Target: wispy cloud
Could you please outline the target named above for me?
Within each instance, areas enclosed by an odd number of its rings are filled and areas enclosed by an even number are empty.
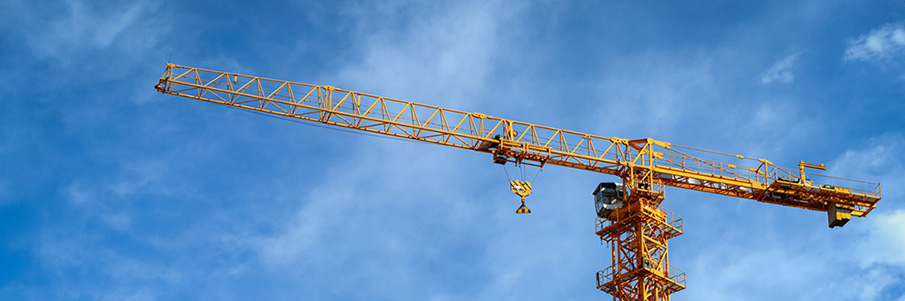
[[[789,83],[794,82],[795,77],[794,72],[798,59],[803,52],[804,51],[799,51],[783,58],[774,63],[760,78],[760,82],[767,84],[776,82],[783,83]]]
[[[905,226],[905,208],[898,202],[905,194],[899,189],[885,189],[878,207],[868,217],[853,222],[866,223],[865,228],[859,237],[852,253],[858,255],[851,258],[864,273],[860,279],[864,293],[863,300],[888,300],[898,296],[905,299],[905,292],[901,291],[905,284],[905,256],[905,234],[902,230]],[[885,187],[901,187],[905,183],[905,138],[900,134],[885,134],[873,138],[864,146],[855,148],[842,154],[831,165],[833,174],[873,181],[878,181]]]
[[[903,193],[888,188],[879,208],[866,217],[853,220],[842,229],[827,229],[823,217],[812,212],[798,211],[786,208],[766,214],[762,218],[769,220],[771,214],[779,214],[783,221],[755,221],[756,227],[734,228],[732,233],[723,234],[722,243],[711,250],[695,251],[694,263],[685,265],[690,282],[695,279],[708,279],[708,289],[683,292],[683,297],[695,300],[747,300],[780,299],[784,296],[803,296],[800,287],[810,287],[804,300],[834,299],[847,300],[894,300],[902,296],[901,288],[905,283],[905,259],[901,256],[905,251],[905,235],[901,230],[905,225],[905,211],[896,201]],[[905,156],[905,139],[899,135],[884,135],[872,139],[869,143],[857,144],[828,163],[830,174],[884,183],[884,187],[899,187],[905,177],[905,166],[901,158]],[[758,267],[769,267],[770,273],[751,273]],[[855,291],[840,291],[835,288],[842,285],[859,289]],[[762,209],[763,204],[739,204],[746,206]],[[757,235],[744,235],[748,231],[761,233]],[[804,237],[799,240],[789,240],[790,237]],[[736,224],[748,222],[739,219]],[[693,237],[697,233],[685,233]]]
[[[660,52],[648,52],[625,57],[617,61],[608,63],[599,80],[600,99],[607,102],[597,106],[598,116],[608,116],[609,122],[602,124],[594,120],[594,127],[605,127],[611,135],[626,135],[636,137],[649,136],[662,137],[686,116],[703,108],[713,107],[718,99],[720,91],[716,87],[712,61],[702,56],[693,55],[689,57],[677,56]],[[620,114],[612,114],[612,112],[623,112]]]
[[[74,228],[54,227],[44,232],[37,247],[38,255],[49,268],[50,277],[56,284],[53,288],[36,293],[39,299],[53,299],[92,296],[100,299],[131,300],[147,300],[156,299],[162,289],[179,285],[179,275],[172,267],[158,265],[154,262],[137,259],[129,254],[110,246],[109,238],[94,232],[86,233]],[[99,279],[103,279],[103,285],[87,280],[68,278],[73,270],[83,273],[88,273]]]
[[[881,61],[905,53],[905,23],[898,22],[886,24],[863,35],[849,41],[844,60],[876,61]]]
[[[831,164],[831,173],[849,177],[880,182],[883,188],[900,187],[905,184],[905,140],[905,136],[898,134],[885,134],[870,140],[866,147],[859,148],[846,152]],[[896,201],[905,197],[905,193],[898,189],[883,189],[882,199],[875,210],[864,220],[870,224],[864,243],[859,245],[861,256],[859,256],[862,265],[884,264],[905,267],[905,234],[905,208]]]
[[[102,48],[110,46],[126,29],[136,22],[140,21],[139,16],[148,9],[148,1],[138,1],[121,10],[110,11],[106,14],[102,14],[80,1],[67,1],[64,10],[65,14],[60,18],[45,20],[47,25],[36,28],[34,34],[25,35],[28,43],[39,57],[60,57],[84,48]]]
[[[829,173],[849,178],[868,180],[872,182],[880,182],[883,188],[894,187],[902,187],[905,183],[905,136],[898,133],[888,133],[869,139],[867,143],[862,144],[857,147],[843,153],[829,165]],[[905,193],[897,189],[883,189],[883,197],[887,199],[895,199],[905,197]]]
[[[897,210],[893,212],[882,212],[871,215],[871,226],[870,233],[865,244],[861,245],[863,254],[863,263],[867,265],[876,263],[897,265],[905,267],[905,231],[901,231],[905,228],[905,210]]]
[[[417,101],[442,98],[446,105],[456,104],[461,105],[476,100],[474,96],[493,80],[488,78],[498,59],[504,55],[504,49],[512,30],[519,27],[508,24],[519,11],[518,5],[501,1],[478,1],[453,4],[436,3],[411,5],[404,9],[394,6],[387,8],[382,4],[368,5],[348,10],[348,14],[359,20],[357,36],[363,41],[362,49],[367,49],[362,58],[344,66],[334,76],[332,81],[355,86],[350,88],[389,94],[396,98]],[[396,21],[374,23],[378,19]],[[400,14],[408,18],[399,18]]]

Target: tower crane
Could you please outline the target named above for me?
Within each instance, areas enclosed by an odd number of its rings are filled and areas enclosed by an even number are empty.
[[[277,116],[491,154],[494,163],[536,166],[555,165],[616,176],[622,181],[599,183],[593,191],[596,214],[596,235],[611,248],[612,265],[596,272],[596,288],[613,296],[613,300],[669,300],[670,295],[685,288],[685,273],[669,263],[668,240],[683,233],[683,218],[660,207],[666,186],[675,187],[827,213],[829,228],[842,227],[853,217],[864,217],[873,210],[880,199],[880,184],[831,176],[814,172],[827,169],[824,165],[799,162],[797,169],[778,167],[768,160],[686,147],[648,138],[634,140],[594,135],[468,112],[405,101],[323,85],[313,85],[178,65],[168,63],[164,73],[155,87],[159,92]],[[516,213],[530,213],[524,199],[531,194],[531,184],[526,181],[510,181],[510,190],[522,198]]]

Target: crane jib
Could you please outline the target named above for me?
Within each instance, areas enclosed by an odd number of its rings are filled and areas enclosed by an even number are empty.
[[[799,208],[826,212],[829,227],[843,227],[853,216],[863,217],[873,210],[880,199],[880,184],[842,178],[816,173],[811,170],[826,170],[826,166],[799,162],[797,170],[779,167],[767,160],[680,146],[648,138],[632,140],[588,134],[400,100],[326,86],[313,85],[176,65],[167,63],[165,72],[155,87],[159,92],[277,116],[405,139],[414,140],[492,154],[493,163],[513,163],[539,166],[554,165],[613,175],[622,178],[622,183],[600,183],[593,192],[597,216],[595,233],[612,248],[612,265],[597,272],[597,288],[612,295],[615,300],[669,300],[669,295],[685,288],[685,272],[669,263],[667,240],[683,234],[683,218],[659,206],[664,198],[664,187],[675,187]],[[530,181],[510,180],[510,190],[522,199],[516,213],[531,213],[524,201],[533,192]]]
[[[631,140],[593,135],[472,113],[409,102],[326,86],[313,85],[169,64],[156,87],[161,92],[261,112],[397,137],[492,153],[509,161],[541,166],[550,164],[604,173],[624,178],[645,170],[653,174],[648,180],[660,181],[665,185],[819,211],[829,211],[835,203],[852,207],[852,216],[863,216],[870,212],[880,198],[880,184],[812,174],[805,181],[799,180],[805,172],[776,166],[766,160],[683,147],[651,139]],[[827,179],[829,183],[817,183],[821,179]]]

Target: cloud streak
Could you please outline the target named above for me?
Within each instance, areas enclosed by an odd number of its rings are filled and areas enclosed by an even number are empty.
[[[761,76],[760,81],[765,84],[777,82],[780,83],[790,83],[794,82],[795,77],[794,73],[799,57],[803,52],[799,51],[783,58],[776,62]]]
[[[66,1],[62,6],[63,15],[50,17],[34,12],[30,9],[22,9],[23,15],[18,17],[32,20],[28,24],[41,24],[32,28],[23,28],[24,35],[26,42],[32,49],[36,57],[43,58],[52,57],[64,62],[74,59],[73,56],[87,50],[106,48],[116,45],[118,47],[128,46],[135,43],[116,43],[127,32],[131,35],[126,39],[147,38],[147,32],[135,26],[147,18],[148,13],[153,12],[156,8],[150,1],[139,1],[131,2],[129,6],[100,9],[93,7],[94,4],[81,1]],[[148,45],[141,47],[147,49]]]
[[[862,61],[885,61],[905,53],[905,23],[889,23],[849,41],[844,58],[845,60]]]
[[[400,7],[394,6],[371,9],[371,4],[347,11],[358,23],[356,35],[363,42],[359,48],[365,50],[361,58],[343,66],[334,74],[328,75],[330,82],[338,82],[350,88],[407,100],[424,102],[428,100],[451,107],[466,108],[477,102],[478,91],[484,90],[495,79],[489,78],[497,60],[503,55],[508,37],[506,29],[518,28],[511,21],[520,12],[520,6],[506,1],[468,1],[454,4],[433,2]],[[388,23],[373,23],[381,19],[396,20]],[[397,18],[400,14],[411,18]]]

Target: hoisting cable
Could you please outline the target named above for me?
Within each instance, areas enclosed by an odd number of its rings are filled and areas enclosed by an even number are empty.
[[[534,183],[535,183],[537,178],[539,174],[542,170],[542,167],[539,167],[538,170],[535,175],[531,182]]]

